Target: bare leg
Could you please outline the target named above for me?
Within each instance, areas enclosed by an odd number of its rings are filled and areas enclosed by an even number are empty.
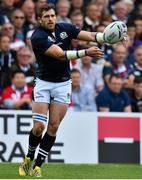
[[[53,104],[52,102],[49,108],[49,121],[48,125],[47,132],[50,136],[56,136],[56,133],[60,124],[60,123],[64,117],[67,111],[68,105],[62,104],[57,102],[53,102]]]
[[[33,102],[32,104],[33,118],[33,127],[30,133],[29,138],[29,144],[27,157],[30,157],[31,160],[35,159],[34,158],[35,151],[41,140],[43,131],[45,127],[45,124],[44,119],[45,121],[47,120],[47,116],[48,104],[44,103],[37,103]]]
[[[35,113],[41,114],[47,116],[47,114],[49,106],[47,103],[39,103],[33,102],[32,105],[32,112]],[[32,131],[35,136],[40,136],[42,133],[45,127],[44,124],[44,122],[37,121],[33,119],[34,120],[33,123],[33,129]]]
[[[44,135],[40,143],[38,155],[35,163],[34,167],[40,167],[44,161],[46,157],[50,151],[52,147],[54,144],[56,137],[56,133],[60,124],[60,123],[64,116],[67,110],[67,105],[59,103],[54,102],[50,104],[49,109],[49,121],[47,131]]]
[[[34,158],[35,151],[40,142],[41,142],[42,134],[43,131],[45,126],[44,125],[45,123],[43,122],[47,120],[47,113],[49,105],[45,103],[37,103],[33,102],[32,106],[33,114],[33,127],[29,135],[29,142],[28,153],[21,165],[20,164],[19,171],[19,175],[21,176],[25,176],[29,174],[31,165],[31,162]]]

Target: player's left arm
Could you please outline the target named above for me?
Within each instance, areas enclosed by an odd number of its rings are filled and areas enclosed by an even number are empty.
[[[102,32],[93,32],[83,31],[84,30],[80,31],[77,37],[78,40],[81,40],[91,42],[96,42],[100,44],[101,44],[105,43],[104,36]],[[128,40],[127,36],[126,36],[121,40],[123,41],[121,41],[125,48],[126,47],[127,49]]]
[[[97,42],[101,44],[105,43],[104,42],[103,35],[103,33],[99,32],[93,32],[83,31],[84,30],[80,31],[77,37],[78,40],[88,41],[91,42],[92,41],[93,42]]]

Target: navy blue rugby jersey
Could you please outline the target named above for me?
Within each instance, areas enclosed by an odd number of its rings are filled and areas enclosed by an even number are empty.
[[[69,50],[71,42],[71,40],[77,38],[78,35],[81,30],[75,26],[71,24],[65,23],[57,23],[55,27],[55,31],[53,32],[47,30],[40,26],[36,28],[31,38],[32,46],[36,59],[37,62],[36,75],[39,79],[51,82],[61,82],[66,81],[70,79],[70,66],[69,61],[62,61],[51,57],[44,54],[47,49],[54,44],[59,46],[62,50]]]

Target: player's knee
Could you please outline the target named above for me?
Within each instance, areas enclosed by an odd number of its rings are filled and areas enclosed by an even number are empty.
[[[36,136],[40,136],[43,132],[45,127],[44,123],[40,122],[38,122],[34,124],[33,130],[33,134]]]
[[[50,122],[48,126],[48,132],[52,135],[56,135],[57,129],[58,131],[59,123],[57,122]]]
[[[43,114],[35,113],[34,111],[32,118],[33,116],[34,123],[33,130],[33,134],[36,136],[40,136],[42,133],[45,127],[45,122],[47,122],[47,116]]]

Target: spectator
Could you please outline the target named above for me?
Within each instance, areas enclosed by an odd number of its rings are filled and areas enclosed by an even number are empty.
[[[9,22],[5,23],[2,25],[1,32],[4,36],[5,35],[9,36],[10,40],[13,41],[15,40],[14,34],[15,32],[13,24]]]
[[[101,11],[103,17],[107,15],[106,14],[110,13],[108,11],[107,5],[108,7],[108,0],[92,0],[92,2],[96,2],[95,3],[100,11]]]
[[[82,0],[71,0],[71,13],[72,11],[77,9],[82,11],[83,13],[84,7],[84,1]]]
[[[36,18],[35,8],[35,5],[32,0],[25,0],[22,6],[22,11],[24,12],[26,20],[25,21],[24,27],[27,33],[29,30],[35,29],[34,28],[37,23]]]
[[[79,71],[80,70],[74,69],[71,71],[72,85],[72,95],[70,109],[74,110],[75,111],[96,111],[96,107],[93,95],[87,88],[83,87],[80,83],[81,77],[81,75]]]
[[[72,24],[73,24],[80,28],[81,29],[83,29],[84,23],[84,17],[81,11],[79,10],[74,10],[71,14],[70,16]]]
[[[40,8],[47,4],[47,0],[36,0],[35,5],[36,13],[38,13]]]
[[[7,87],[3,90],[2,96],[3,104],[4,108],[11,109],[31,109],[32,92],[32,88],[26,85],[25,76],[25,74],[21,71],[15,71],[12,76],[12,85]]]
[[[112,16],[113,21],[121,20],[122,21],[126,23],[128,19],[127,18],[127,7],[125,3],[126,2],[120,1],[116,2],[116,3],[114,7],[114,14]]]
[[[100,10],[99,10],[97,5],[94,3],[89,3],[86,10],[86,15],[84,23],[84,29],[88,31],[95,31],[95,28],[98,24],[99,26],[100,21],[99,16],[100,18],[101,14]]]
[[[26,33],[28,33],[24,30],[23,26],[25,22],[25,16],[23,12],[24,11],[19,10],[21,9],[18,9],[14,10],[11,16],[11,22],[13,23],[15,31],[15,38],[20,39],[23,41],[25,41]]]
[[[127,33],[129,37],[129,45],[128,50],[130,54],[133,54],[136,47],[140,45],[142,45],[142,41],[140,41],[140,40],[136,38],[136,27],[134,23],[132,23],[134,22],[130,23],[127,25],[128,29],[128,33]]]
[[[142,17],[142,3],[140,3],[138,7],[137,15]]]
[[[68,17],[69,12],[70,8],[70,2],[67,0],[59,0],[56,6],[57,8],[57,22],[60,23],[71,23],[71,21]]]
[[[0,24],[5,24],[3,23],[9,22],[9,20],[11,16],[11,14],[15,8],[14,7],[14,0],[3,0],[2,3],[2,5],[0,7]]]
[[[10,38],[8,36],[4,35],[3,34],[0,38],[0,82],[1,86],[5,87],[9,85],[10,85],[10,69],[16,58],[16,53],[14,51],[10,50]]]
[[[123,0],[127,7],[127,17],[130,19],[132,15],[132,13],[134,9],[134,1],[132,0]]]
[[[98,108],[98,111],[103,112],[131,112],[130,99],[127,93],[127,92],[122,89],[123,85],[123,81],[121,77],[119,75],[113,74],[109,77],[109,82],[108,86],[106,86],[104,90],[100,92],[96,99],[97,104]]]
[[[123,80],[123,87],[126,88],[132,88],[133,84],[133,75],[131,75],[131,69],[127,63],[126,64],[127,50],[122,44],[117,44],[113,46],[112,60],[110,62],[106,62],[103,69],[103,76],[106,83],[108,84],[109,79],[112,73],[119,74]]]
[[[21,47],[25,46],[25,43],[19,39],[15,38],[15,30],[13,24],[9,22],[10,23],[7,23],[3,24],[1,31],[2,35],[5,35],[9,37],[10,39],[10,43],[11,41],[10,45],[10,49],[15,50],[17,50]]]
[[[134,88],[131,95],[131,101],[132,111],[135,112],[142,112],[142,76],[140,77],[136,77],[134,81]]]
[[[96,97],[97,93],[101,91],[104,87],[104,83],[102,77],[102,67],[96,64],[92,63],[92,58],[88,56],[82,58],[80,63],[79,63],[74,67],[76,68],[80,71],[81,75],[81,84],[85,89],[85,87],[90,90],[90,92],[94,94],[94,98]]]
[[[135,49],[134,54],[135,58],[135,62],[132,66],[132,73],[134,77],[142,77],[142,45],[140,46],[139,46]]]
[[[142,16],[138,16],[134,18],[134,23],[136,27],[136,38],[140,39],[142,42]]]
[[[11,71],[19,70],[23,71],[24,75],[25,73],[26,79],[26,83],[30,84],[28,85],[33,85],[33,83],[35,72],[35,67],[31,64],[31,60],[32,54],[29,48],[28,47],[24,47],[20,49],[17,53],[17,62],[14,63],[11,68]]]
[[[81,29],[83,29],[84,23],[84,17],[80,10],[77,10],[77,9],[73,11],[70,16],[72,24],[73,24],[80,28]],[[89,42],[76,40],[77,39],[73,39],[72,42],[72,48],[75,49],[80,49],[87,48],[89,44]]]

